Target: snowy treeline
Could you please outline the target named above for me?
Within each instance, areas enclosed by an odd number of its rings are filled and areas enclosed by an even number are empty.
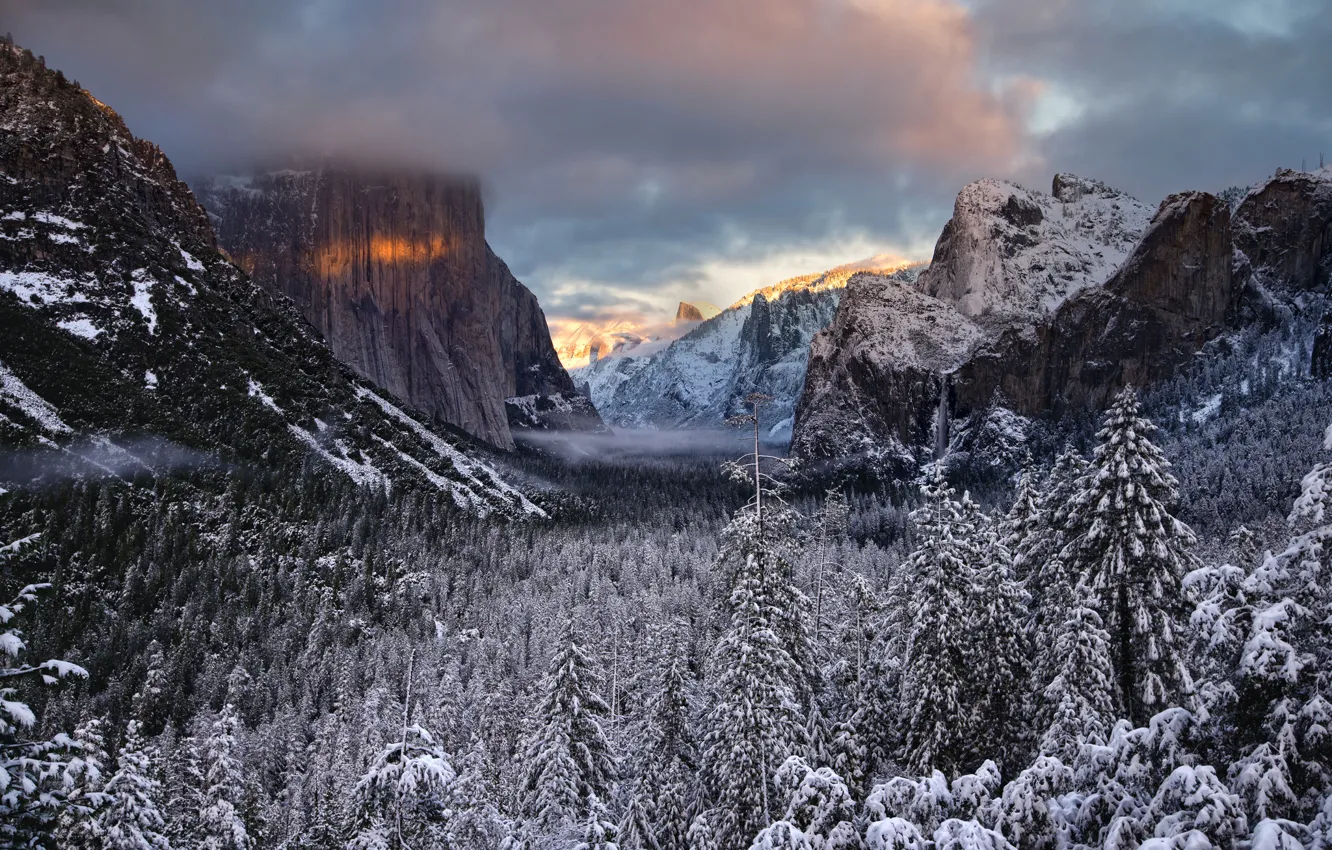
[[[905,530],[892,509],[852,505],[835,491],[803,516],[765,488],[724,521],[722,492],[680,483],[677,498],[709,506],[694,512],[669,502],[654,523],[629,508],[617,516],[538,527],[461,524],[413,498],[334,491],[311,479],[280,488],[260,478],[194,504],[158,498],[149,512],[126,489],[82,486],[43,507],[71,540],[34,539],[6,551],[14,576],[55,566],[54,587],[25,587],[5,609],[4,842],[37,846],[155,848],[764,848],[1256,846],[1323,848],[1329,840],[1329,596],[1323,544],[1332,467],[1318,466],[1303,479],[1286,534],[1269,541],[1238,527],[1223,546],[1233,564],[1203,562],[1194,533],[1176,518],[1181,493],[1131,393],[1108,412],[1090,457],[1065,450],[1048,470],[1027,470],[1003,511],[988,511],[931,472]],[[661,482],[621,475],[622,499],[633,503]],[[850,539],[867,514],[888,549]]]

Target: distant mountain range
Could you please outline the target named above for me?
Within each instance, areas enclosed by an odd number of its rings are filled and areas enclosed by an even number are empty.
[[[742,409],[741,398],[752,392],[762,392],[775,398],[765,412],[768,438],[779,443],[789,438],[794,408],[803,386],[809,345],[815,334],[830,323],[847,280],[868,266],[885,273],[911,266],[895,259],[883,259],[883,265],[856,263],[821,273],[792,278],[748,294],[663,347],[621,343],[586,366],[572,370],[572,375],[609,423],[623,427],[674,428],[721,428],[726,418]]]
[[[679,302],[674,319],[670,322],[648,323],[639,318],[615,317],[581,323],[556,336],[555,342],[556,350],[561,361],[567,368],[578,368],[608,356],[618,356],[632,352],[641,355],[650,350],[658,350],[688,332],[700,322],[719,314],[720,308],[706,302]]]

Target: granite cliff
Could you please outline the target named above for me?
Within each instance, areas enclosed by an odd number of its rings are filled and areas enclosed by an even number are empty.
[[[328,342],[336,356],[361,375],[433,417],[501,448],[513,447],[512,427],[597,427],[601,423],[590,403],[578,396],[551,343],[545,318],[535,296],[516,279],[485,242],[483,203],[477,181],[463,177],[398,172],[386,173],[329,166],[208,180],[199,192],[215,223],[221,247],[260,284],[289,297]],[[544,422],[530,414],[540,408],[563,410],[560,423]]]
[[[954,425],[985,422],[987,427],[1020,431],[1026,419],[1100,407],[1115,390],[1126,384],[1147,384],[1171,374],[1235,321],[1248,273],[1234,251],[1229,207],[1212,195],[1198,192],[1169,196],[1152,215],[1142,204],[1095,181],[1059,174],[1049,196],[990,179],[965,188],[936,248],[931,266],[914,281],[863,274],[850,282],[832,325],[812,343],[808,376],[796,414],[793,453],[817,465],[863,464],[893,471],[909,470],[947,449]]]

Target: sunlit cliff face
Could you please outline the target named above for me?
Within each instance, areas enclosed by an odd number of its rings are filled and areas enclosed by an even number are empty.
[[[376,266],[389,267],[423,266],[456,253],[461,247],[459,238],[443,234],[432,234],[423,238],[413,238],[379,233],[369,236],[368,256]],[[334,243],[324,248],[315,259],[314,272],[321,275],[333,274],[364,253],[362,244],[358,244],[359,239]]]

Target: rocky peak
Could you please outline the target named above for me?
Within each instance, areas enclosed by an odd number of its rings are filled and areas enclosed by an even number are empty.
[[[1151,208],[1096,181],[1065,174],[1055,176],[1050,196],[1004,180],[984,179],[965,186],[957,197],[953,215],[940,236],[929,268],[919,276],[920,291],[945,301],[962,313],[988,326],[1002,326],[1011,321],[1037,321],[1053,312],[1068,298],[1087,287],[1104,283],[1127,255],[1150,220]]]
[[[1235,214],[1235,244],[1251,268],[1255,284],[1280,295],[1314,291],[1326,293],[1332,288],[1332,166],[1313,172],[1299,172],[1283,168],[1270,180],[1254,189],[1244,198]]]
[[[705,302],[693,303],[681,301],[678,305],[674,320],[675,325],[694,322],[701,322],[714,316],[721,312],[719,308]]]
[[[1169,375],[1235,320],[1243,278],[1234,274],[1229,206],[1210,194],[1195,192],[1171,196],[1151,215],[1144,215],[1142,205],[1094,181],[1059,174],[1048,197],[995,179],[966,187],[935,251],[935,263],[914,282],[864,275],[851,279],[833,323],[813,341],[807,379],[795,420],[792,452],[807,460],[835,464],[863,462],[905,473],[949,444],[950,421],[1003,422],[1007,431],[1020,426],[1022,419],[1099,406],[1124,383],[1146,384]]]

